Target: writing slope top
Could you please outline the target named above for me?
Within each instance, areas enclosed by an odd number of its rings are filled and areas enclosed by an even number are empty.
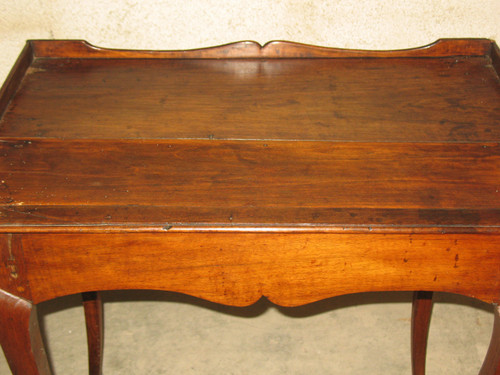
[[[500,231],[500,54],[495,42],[479,39],[442,40],[422,48],[394,51],[367,51],[332,49],[275,41],[263,47],[249,41],[214,48],[183,51],[132,51],[101,49],[80,41],[29,41],[0,92],[0,231],[143,230],[294,230],[344,231],[355,230],[407,231]]]

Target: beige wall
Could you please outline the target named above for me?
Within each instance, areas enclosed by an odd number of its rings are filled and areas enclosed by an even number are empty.
[[[341,0],[335,1],[315,0],[197,0],[144,1],[136,0],[117,0],[113,1],[91,0],[0,0],[0,79],[2,83],[26,39],[63,38],[83,39],[103,47],[154,49],[181,49],[215,45],[234,41],[250,39],[263,43],[276,39],[281,39],[328,46],[373,49],[395,49],[423,45],[442,37],[483,37],[500,40],[500,0]]]

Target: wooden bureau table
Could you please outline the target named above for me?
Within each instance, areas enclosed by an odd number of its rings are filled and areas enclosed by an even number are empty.
[[[248,306],[264,296],[277,305],[294,306],[348,293],[375,291],[414,291],[412,332],[413,373],[424,374],[426,341],[433,291],[463,294],[494,304],[495,318],[492,341],[480,374],[500,374],[500,243],[500,52],[494,41],[482,39],[449,39],[416,49],[393,51],[367,51],[334,49],[274,41],[262,47],[252,41],[199,50],[155,52],[101,49],[80,41],[29,41],[0,92],[0,342],[14,375],[50,374],[34,309],[38,302],[82,292],[87,322],[91,374],[101,374],[103,328],[99,290],[152,289],[179,292],[227,305]]]

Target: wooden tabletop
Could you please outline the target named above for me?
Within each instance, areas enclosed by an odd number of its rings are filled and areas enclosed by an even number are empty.
[[[484,39],[449,39],[414,49],[395,51],[368,51],[333,49],[276,41],[262,46],[250,41],[206,49],[156,52],[101,49],[82,41],[29,41],[0,92],[0,327],[0,342],[13,373],[34,375],[51,374],[37,323],[35,304],[65,295],[83,293],[89,338],[90,374],[102,374],[102,305],[97,292],[105,290],[152,289],[182,293],[233,306],[247,306],[264,297],[280,306],[296,306],[343,294],[376,291],[415,291],[412,320],[413,374],[424,374],[426,342],[433,291],[458,293],[496,304],[494,334],[480,375],[500,374],[500,247],[500,51],[494,42]]]
[[[105,50],[80,41],[30,41],[3,88],[0,97],[0,231],[86,231],[245,230],[432,232],[500,232],[500,68],[498,47],[489,40],[442,40],[419,49],[371,52],[323,48],[276,41],[263,47],[249,41],[210,49],[170,52]]]

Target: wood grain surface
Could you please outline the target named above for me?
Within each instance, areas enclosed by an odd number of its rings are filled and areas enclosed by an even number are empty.
[[[489,56],[475,57],[462,56],[436,59],[407,58],[395,59],[280,59],[272,60],[250,59],[229,60],[79,59],[38,59],[32,64],[0,122],[1,137],[38,138],[177,139],[181,138],[214,139],[302,140],[376,142],[499,142],[500,134],[496,121],[500,116],[498,78]]]
[[[499,49],[494,42],[484,39],[449,39],[418,48],[396,51],[366,51],[325,48],[278,41],[261,46],[252,41],[189,51],[133,51],[98,48],[82,41],[29,41],[0,92],[0,318],[13,323],[1,338],[12,369],[25,368],[23,375],[37,375],[49,372],[43,352],[34,357],[30,346],[43,347],[33,323],[33,304],[73,293],[86,293],[92,372],[101,373],[102,319],[98,291],[120,289],[156,289],[184,293],[227,305],[246,306],[264,297],[281,306],[296,306],[347,293],[378,291],[437,291],[463,294],[497,305],[500,301],[500,106]],[[414,312],[414,371],[424,373],[426,327],[431,310],[417,300]],[[493,374],[498,368],[498,319],[483,374]]]
[[[227,224],[302,224],[413,225],[498,226],[500,214],[500,144],[386,143],[291,142],[173,140],[119,141],[34,140],[30,141],[5,141],[0,144],[0,173],[1,224],[69,224],[73,223],[130,224],[147,221],[151,224],[186,223]],[[59,213],[54,207],[65,207]],[[46,204],[56,210],[51,213]],[[392,212],[394,219],[387,218]]]
[[[411,50],[378,52],[339,50],[281,42],[273,42],[263,47],[248,42],[192,51],[160,52],[117,51],[96,48],[80,41],[31,41],[2,92],[5,112],[0,121],[0,230],[6,232],[73,226],[157,230],[167,226],[266,226],[312,225],[348,229],[371,228],[427,230],[497,231],[500,220],[500,147],[500,98],[497,45],[486,40],[443,40],[431,45]],[[263,52],[246,59],[241,47]],[[315,58],[294,58],[299,51]]]
[[[435,235],[371,234],[215,233],[174,233],[108,234],[32,234],[23,236],[22,241],[33,299],[36,303],[59,296],[87,291],[130,289],[154,289],[181,292],[216,302],[239,306],[251,305],[263,296],[280,305],[296,306],[343,294],[373,291],[388,291],[431,290],[464,294],[489,302],[499,302],[500,284],[497,276],[500,271],[499,243],[500,235],[457,234],[452,236]]]

